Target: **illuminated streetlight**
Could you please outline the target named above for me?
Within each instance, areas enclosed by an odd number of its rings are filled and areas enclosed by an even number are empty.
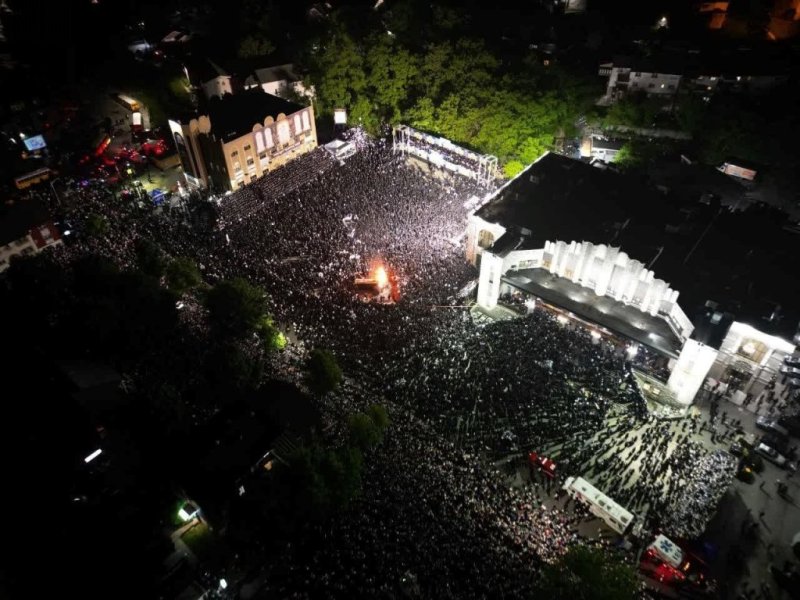
[[[197,517],[199,513],[199,509],[194,505],[190,502],[186,502],[178,511],[178,515],[184,522],[188,522]]]
[[[96,458],[102,453],[102,449],[97,449],[89,455],[84,458],[84,462],[88,464]]]

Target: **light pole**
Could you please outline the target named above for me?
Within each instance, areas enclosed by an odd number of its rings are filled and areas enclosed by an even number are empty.
[[[55,177],[57,178],[52,179],[49,184],[57,201],[58,206],[61,207],[62,205],[61,200],[55,188],[54,183],[58,180],[62,178],[58,177]]]

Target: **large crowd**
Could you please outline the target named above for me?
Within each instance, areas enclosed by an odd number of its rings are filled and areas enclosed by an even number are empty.
[[[578,539],[577,524],[591,516],[580,507],[568,511],[546,503],[549,493],[536,482],[517,488],[491,466],[493,458],[547,449],[558,461],[560,474],[584,475],[632,510],[668,508],[695,489],[715,459],[687,437],[697,423],[690,420],[665,425],[650,418],[632,378],[628,354],[541,310],[515,320],[477,324],[458,294],[478,274],[464,259],[465,202],[484,191],[468,180],[430,176],[381,141],[369,142],[360,136],[357,153],[338,166],[324,151],[317,151],[229,195],[214,199],[191,197],[187,205],[213,209],[215,225],[203,228],[183,210],[155,211],[115,197],[102,187],[71,185],[68,218],[76,224],[99,212],[107,219],[108,232],[58,250],[63,261],[87,251],[103,254],[128,267],[134,263],[136,240],[150,238],[172,256],[193,256],[209,283],[241,275],[266,289],[272,315],[301,347],[325,346],[334,350],[349,378],[343,391],[328,398],[331,403],[373,402],[378,396],[388,399],[394,423],[368,466],[363,495],[353,510],[324,526],[315,539],[302,541],[288,551],[298,558],[270,566],[269,586],[281,597],[396,597],[397,587],[423,588],[426,595],[448,598],[524,597],[530,591],[538,563],[552,560]],[[393,307],[366,302],[353,292],[353,278],[367,273],[374,261],[383,262],[399,285],[400,299]],[[713,495],[692,492],[691,502],[712,504],[718,497],[716,486]]]

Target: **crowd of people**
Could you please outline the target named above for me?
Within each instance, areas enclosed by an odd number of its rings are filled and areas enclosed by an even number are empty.
[[[692,476],[677,494],[670,498],[670,507],[666,512],[665,529],[673,535],[684,539],[694,539],[702,535],[708,523],[711,519],[720,500],[732,482],[738,461],[730,454],[720,449],[702,456],[692,464]]]
[[[652,420],[634,383],[626,350],[606,343],[540,309],[520,319],[483,324],[476,322],[458,294],[478,273],[465,260],[461,242],[466,223],[465,201],[484,192],[471,181],[450,177],[430,178],[413,161],[393,152],[385,142],[356,137],[358,152],[339,165],[319,150],[233,193],[216,199],[190,197],[189,207],[213,207],[215,226],[203,227],[183,211],[158,211],[116,198],[102,187],[72,185],[68,219],[83,223],[93,214],[103,214],[109,231],[58,250],[61,261],[89,251],[108,256],[124,267],[135,264],[137,239],[149,238],[170,255],[195,258],[207,283],[243,276],[267,292],[270,313],[295,343],[295,349],[322,346],[333,350],[348,376],[343,390],[329,397],[322,415],[337,415],[382,397],[389,401],[393,422],[384,441],[367,464],[363,495],[355,507],[288,551],[295,559],[269,566],[268,585],[281,597],[395,597],[397,588],[420,586],[428,596],[460,598],[523,597],[530,593],[539,563],[553,560],[579,538],[576,524],[592,517],[580,506],[568,511],[545,503],[549,495],[541,485],[514,487],[490,465],[493,458],[545,449],[557,460],[560,474],[584,475],[632,510],[661,506],[706,474],[692,471],[716,463],[688,438],[695,423],[664,424]],[[366,274],[377,260],[399,284],[399,300],[393,307],[366,302],[354,293],[353,278]],[[184,310],[183,317],[203,322],[203,311]]]

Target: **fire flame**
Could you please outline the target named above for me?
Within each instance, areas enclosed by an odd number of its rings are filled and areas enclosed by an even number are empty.
[[[375,279],[377,284],[380,289],[384,288],[388,283],[388,276],[385,269],[382,265],[378,266],[375,272]]]

